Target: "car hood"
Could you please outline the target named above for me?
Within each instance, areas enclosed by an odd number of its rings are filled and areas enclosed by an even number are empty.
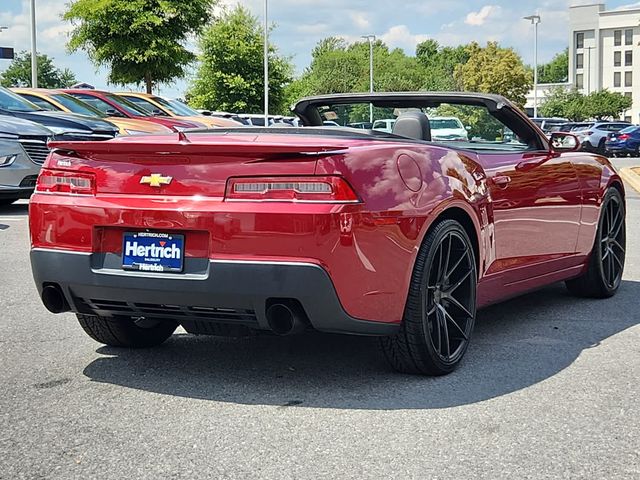
[[[60,128],[72,131],[88,131],[93,132],[97,131],[104,132],[116,132],[119,130],[114,125],[104,120],[87,116],[64,112],[40,111],[36,112],[10,112],[13,116],[38,123],[46,127],[55,128]]]
[[[52,136],[52,132],[48,129],[41,125],[36,123],[11,116],[4,115],[0,115],[0,133],[19,136]]]

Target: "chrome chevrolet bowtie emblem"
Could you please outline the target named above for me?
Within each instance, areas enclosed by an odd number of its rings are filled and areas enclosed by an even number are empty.
[[[163,185],[169,185],[172,180],[172,176],[162,176],[162,174],[155,174],[155,173],[148,176],[143,176],[140,181],[141,184],[147,184],[152,187],[160,187]]]

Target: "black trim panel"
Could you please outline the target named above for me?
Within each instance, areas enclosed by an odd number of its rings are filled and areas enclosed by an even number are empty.
[[[86,310],[98,302],[103,308],[92,313],[117,314],[104,309],[105,302],[122,302],[127,305],[161,305],[179,309],[185,313],[194,308],[256,312],[252,323],[260,329],[269,330],[265,312],[268,299],[297,299],[303,307],[313,327],[318,331],[360,335],[393,335],[400,325],[355,319],[344,311],[328,273],[318,265],[301,263],[268,263],[208,261],[204,259],[188,259],[184,274],[173,274],[130,272],[113,268],[102,268],[104,255],[99,260],[92,254],[40,249],[34,249],[31,253],[31,263],[36,286],[41,294],[44,284],[52,283],[59,284],[74,312],[90,313]],[[194,273],[190,273],[189,263],[194,265]],[[201,270],[204,261],[207,266]]]

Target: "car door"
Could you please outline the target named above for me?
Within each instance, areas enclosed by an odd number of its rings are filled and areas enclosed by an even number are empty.
[[[487,273],[513,271],[508,280],[515,281],[547,273],[561,267],[562,261],[575,253],[580,224],[581,206],[580,185],[576,171],[568,155],[552,155],[547,152],[483,155],[482,162],[486,167],[495,229],[495,260]]]

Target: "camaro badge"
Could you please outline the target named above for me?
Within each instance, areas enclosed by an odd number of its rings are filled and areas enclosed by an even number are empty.
[[[163,185],[169,185],[172,180],[172,176],[162,176],[162,174],[155,174],[155,173],[148,176],[143,176],[140,181],[141,184],[147,184],[152,187],[160,187]]]

